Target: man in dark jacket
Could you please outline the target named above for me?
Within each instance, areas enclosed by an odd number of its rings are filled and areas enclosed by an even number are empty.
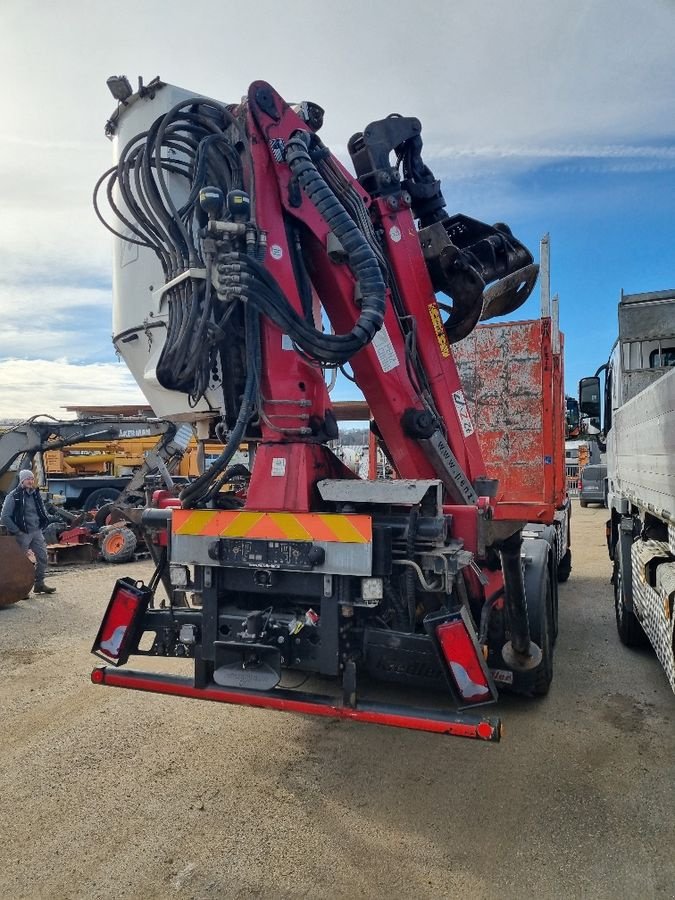
[[[49,522],[43,502],[39,492],[36,488],[33,473],[29,470],[22,470],[19,474],[19,486],[6,495],[0,516],[0,522],[10,534],[14,535],[23,551],[33,550],[36,561],[34,593],[53,594],[56,589],[45,584],[45,576],[48,558],[46,542],[43,533]]]

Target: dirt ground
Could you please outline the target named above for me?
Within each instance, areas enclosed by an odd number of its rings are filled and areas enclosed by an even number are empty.
[[[4,898],[356,898],[675,897],[673,814],[675,806],[675,699],[653,654],[623,649],[616,636],[604,536],[604,509],[574,507],[573,576],[560,590],[561,618],[554,686],[542,702],[505,697],[498,705],[505,724],[505,739],[496,745],[385,728],[170,698],[92,686],[88,676],[95,662],[89,651],[115,577],[123,573],[109,566],[61,569],[48,580],[59,589],[54,596],[32,597],[0,613],[0,894]],[[150,576],[149,562],[120,567],[137,578]]]

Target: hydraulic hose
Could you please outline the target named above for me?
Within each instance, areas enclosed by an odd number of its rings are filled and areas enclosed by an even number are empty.
[[[363,235],[319,172],[308,151],[313,135],[303,131],[296,131],[289,140],[286,149],[286,160],[292,173],[298,180],[299,184],[322,217],[326,220],[331,231],[339,240],[347,254],[350,267],[360,282],[362,301],[361,313],[351,332],[363,346],[370,342],[383,323],[385,307],[385,285],[377,258]]]
[[[134,136],[121,150],[117,164],[98,180],[94,193],[94,206],[99,219],[121,240],[147,247],[159,257],[166,283],[191,267],[208,268],[208,260],[204,259],[200,242],[201,212],[197,201],[200,189],[208,183],[217,187],[225,194],[242,186],[243,172],[241,160],[228,129],[238,127],[237,121],[226,106],[196,97],[178,102],[165,114],[156,119],[149,129]],[[218,345],[223,340],[220,328],[221,310],[213,302],[209,279],[191,278],[173,287],[166,295],[168,309],[167,336],[157,367],[157,378],[164,388],[188,393],[191,405],[196,405],[207,389],[217,361]],[[128,234],[108,224],[98,209],[97,194],[105,182],[109,206]],[[179,209],[169,187],[168,176],[182,180],[187,188],[187,198]],[[116,202],[114,190],[119,190],[120,203]]]
[[[249,354],[247,376],[241,404],[236,422],[229,436],[228,442],[219,456],[211,465],[209,469],[192,482],[181,492],[180,497],[184,508],[190,508],[205,498],[210,500],[223,483],[214,481],[224,472],[239,446],[244,436],[246,428],[255,411],[257,402],[261,364],[260,332],[258,314],[255,309],[248,307],[246,311],[246,322],[247,328],[246,343]]]

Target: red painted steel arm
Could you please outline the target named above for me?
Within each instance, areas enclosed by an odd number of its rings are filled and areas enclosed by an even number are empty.
[[[486,472],[471,421],[460,415],[461,385],[441,323],[441,318],[410,209],[388,210],[384,201],[378,199],[372,209],[374,221],[384,229],[384,247],[403,308],[396,312],[388,293],[384,324],[374,341],[349,360],[358,383],[371,409],[373,416],[400,476],[412,478],[435,477],[435,470],[422,445],[406,433],[401,419],[407,410],[426,410],[413,367],[407,358],[409,351],[399,315],[408,317],[408,346],[412,336],[430,398],[446,431],[445,437],[469,481]],[[256,217],[258,226],[268,233],[268,252],[264,263],[298,313],[302,310],[285,224],[291,222],[302,230],[303,245],[313,286],[336,332],[347,332],[359,316],[355,278],[348,265],[331,260],[327,250],[330,227],[296,184],[280,150],[296,130],[307,131],[307,126],[269,86],[256,81],[249,93],[249,119]],[[291,417],[302,413],[323,419],[330,406],[319,369],[307,364],[290,347],[290,342],[267,319],[262,321],[263,347],[264,441],[294,442],[308,438],[281,433],[277,428],[296,428],[299,420]],[[332,161],[368,208],[372,202],[354,178],[333,157]],[[255,100],[262,85],[272,101],[264,111]]]

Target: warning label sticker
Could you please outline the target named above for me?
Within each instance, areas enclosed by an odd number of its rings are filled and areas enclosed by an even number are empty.
[[[273,458],[272,462],[271,473],[272,477],[284,477],[286,473],[286,458]]]
[[[446,358],[450,356],[450,348],[438,307],[432,303],[428,305],[428,310],[441,352],[442,356]]]
[[[474,433],[474,428],[464,395],[462,390],[454,391],[452,395],[464,436],[467,437]]]
[[[270,146],[273,157],[277,163],[282,163],[285,159],[285,143],[283,139],[279,138],[275,138],[269,141]]]
[[[373,338],[372,343],[381,366],[383,372],[386,373],[399,366],[399,360],[389,335],[385,326],[383,325]]]

